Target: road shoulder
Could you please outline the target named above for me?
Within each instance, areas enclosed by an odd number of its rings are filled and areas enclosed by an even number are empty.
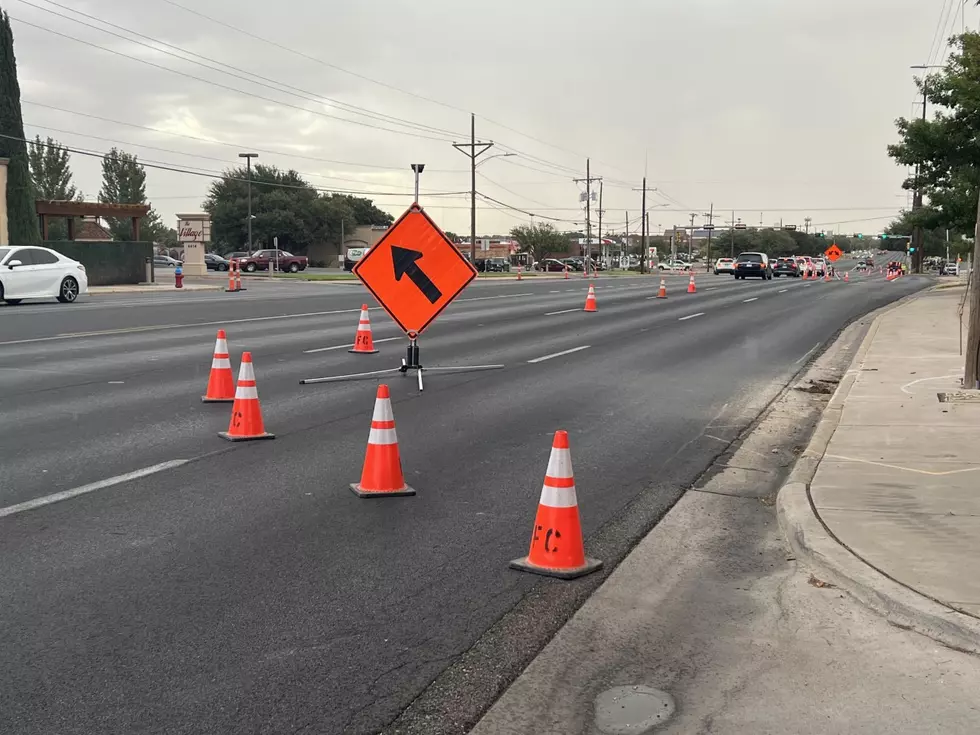
[[[865,318],[851,327],[790,387],[636,547],[471,731],[475,735],[507,735],[618,732],[600,728],[605,693],[657,690],[670,696],[677,710],[661,722],[649,717],[662,733],[720,732],[741,733],[930,733],[936,731],[965,734],[975,732],[974,688],[980,680],[980,669],[972,656],[936,647],[930,640],[895,627],[853,601],[827,581],[807,573],[787,550],[775,517],[776,494],[821,415],[835,382],[842,376],[870,321]],[[663,706],[657,697],[647,694],[629,701],[632,714],[651,703]],[[646,732],[637,722],[623,732]]]

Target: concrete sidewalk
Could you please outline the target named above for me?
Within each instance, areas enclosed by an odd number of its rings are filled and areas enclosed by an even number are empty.
[[[936,393],[959,391],[964,359],[959,354],[959,308],[964,289],[930,291],[882,315],[875,322],[844,381],[840,385],[803,459],[780,495],[780,521],[795,550],[836,579],[854,595],[898,624],[908,626],[949,644],[975,652],[980,651],[980,577],[974,572],[980,565],[980,403],[940,403]]]

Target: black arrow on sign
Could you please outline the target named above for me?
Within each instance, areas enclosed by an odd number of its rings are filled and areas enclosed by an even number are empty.
[[[400,281],[403,275],[407,275],[429,301],[434,304],[442,297],[442,293],[419,266],[417,260],[424,256],[421,252],[393,245],[391,249],[395,280]]]

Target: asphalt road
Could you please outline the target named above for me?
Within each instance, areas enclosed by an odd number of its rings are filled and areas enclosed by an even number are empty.
[[[509,570],[507,561],[526,552],[553,431],[568,429],[587,545],[601,545],[609,567],[635,544],[643,525],[622,524],[641,499],[665,510],[825,342],[847,322],[932,282],[925,277],[857,277],[850,282],[744,281],[699,276],[697,295],[684,294],[685,277],[670,277],[667,301],[654,300],[658,280],[612,276],[597,279],[598,314],[582,313],[586,283],[582,278],[474,283],[420,340],[424,365],[506,364],[504,370],[455,374],[429,373],[421,396],[412,378],[392,377],[391,386],[403,464],[416,497],[364,502],[347,490],[360,473],[377,380],[301,386],[299,379],[395,367],[406,343],[383,311],[371,311],[379,355],[348,355],[365,290],[346,284],[257,284],[247,292],[95,297],[71,306],[36,304],[0,308],[0,646],[0,731],[14,733],[166,732],[171,733],[371,733],[383,730],[493,626],[535,596],[546,602],[593,582],[560,583]],[[252,351],[266,426],[277,440],[231,445],[216,435],[227,428],[230,406],[201,404],[218,327],[226,328],[235,367],[242,350]],[[571,611],[558,604],[493,650],[486,667],[509,672],[539,649]],[[6,508],[163,464],[177,465],[54,504],[5,515]],[[441,718],[451,718],[462,705],[447,699]]]

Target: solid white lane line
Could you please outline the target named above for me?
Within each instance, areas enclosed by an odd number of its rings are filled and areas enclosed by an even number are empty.
[[[802,362],[814,352],[821,345],[818,343],[809,350],[801,357],[797,360],[796,360],[794,364],[798,364]]]
[[[575,308],[545,313],[544,315],[547,316],[556,315],[574,312],[581,311],[583,310],[580,306],[579,308]]]
[[[311,354],[342,349],[350,349],[354,346],[351,344],[344,344],[333,346],[313,349],[304,351],[303,354]],[[391,338],[375,339],[373,340],[374,344],[393,341],[401,339],[403,337],[389,337]]]
[[[563,356],[584,350],[589,349],[591,345],[586,345],[555,353],[526,361],[530,364],[534,364],[546,361],[555,358]]]
[[[780,290],[776,293],[784,293],[788,291],[788,289],[783,289],[781,290]]]
[[[4,508],[0,508],[0,518],[27,511],[93,492],[153,474],[181,466],[189,461],[184,459],[165,461],[155,465],[61,492],[45,496]]]
[[[754,297],[747,299],[743,300],[743,303],[748,303],[753,302],[758,300],[758,297]]]
[[[682,317],[678,319],[679,321],[683,321],[691,319],[702,316],[706,313],[702,312],[699,312],[701,313],[697,313],[683,317]]]
[[[550,290],[549,292],[550,294],[561,293],[561,291],[559,290]]]

